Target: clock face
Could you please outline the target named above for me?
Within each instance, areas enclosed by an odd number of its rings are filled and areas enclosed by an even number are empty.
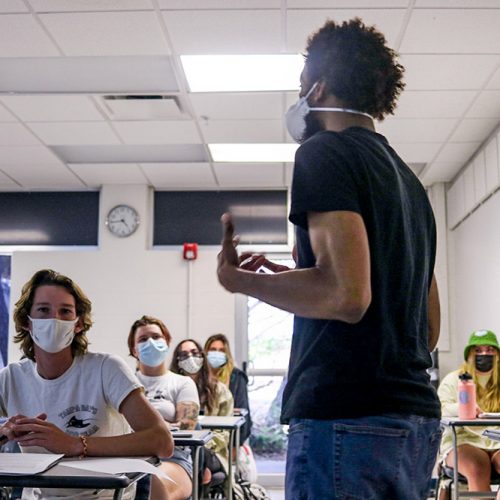
[[[125,237],[129,236],[135,232],[140,222],[138,214],[136,210],[128,205],[118,205],[111,209],[109,212],[105,222],[111,233],[118,237]]]

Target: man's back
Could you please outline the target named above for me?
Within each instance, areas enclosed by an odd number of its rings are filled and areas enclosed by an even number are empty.
[[[425,371],[431,365],[427,341],[427,299],[435,260],[435,227],[432,211],[423,188],[417,178],[392,150],[383,137],[363,128],[353,127],[338,133],[326,131],[318,133],[303,144],[297,153],[292,192],[291,221],[297,225],[298,264],[300,268],[314,267],[316,263],[311,247],[307,230],[307,214],[311,212],[350,211],[360,214],[366,227],[370,251],[372,302],[361,321],[353,324],[332,320],[309,319],[296,316],[288,381],[283,400],[283,421],[294,417],[326,419],[390,413],[402,413],[439,417],[439,403]]]

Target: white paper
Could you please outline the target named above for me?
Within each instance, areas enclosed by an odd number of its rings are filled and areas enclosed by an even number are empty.
[[[17,475],[29,475],[41,473],[57,463],[64,455],[60,454],[32,453],[0,453],[0,474]]]
[[[500,419],[500,413],[496,412],[484,412],[479,414],[479,418],[487,418],[496,419]]]
[[[92,458],[80,460],[65,460],[62,465],[79,469],[104,473],[115,474],[139,472],[151,474],[167,479],[175,483],[176,482],[172,479],[159,468],[142,459],[120,458],[116,458]]]

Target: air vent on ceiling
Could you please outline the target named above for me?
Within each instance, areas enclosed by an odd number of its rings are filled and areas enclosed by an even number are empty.
[[[111,120],[175,120],[186,119],[187,117],[176,95],[154,94],[134,94],[130,95],[104,95],[100,98],[106,113]]]

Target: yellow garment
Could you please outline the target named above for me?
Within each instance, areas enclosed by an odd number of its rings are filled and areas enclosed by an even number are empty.
[[[206,415],[215,416],[232,416],[234,407],[233,396],[226,385],[219,381],[217,383],[217,396],[214,409],[211,413],[205,412]],[[229,431],[213,430],[214,438],[205,445],[205,446],[216,453],[226,472],[228,469],[228,461]]]
[[[444,377],[437,391],[441,404],[443,417],[458,417],[458,377],[462,370],[457,370],[450,373]],[[500,427],[495,427],[491,426],[485,427],[456,427],[457,441],[457,446],[464,444],[469,444],[481,449],[492,450],[500,449],[500,441],[490,439],[482,435],[484,429],[499,430],[500,432]],[[440,452],[442,456],[446,455],[453,447],[451,428],[446,428],[442,438]]]

